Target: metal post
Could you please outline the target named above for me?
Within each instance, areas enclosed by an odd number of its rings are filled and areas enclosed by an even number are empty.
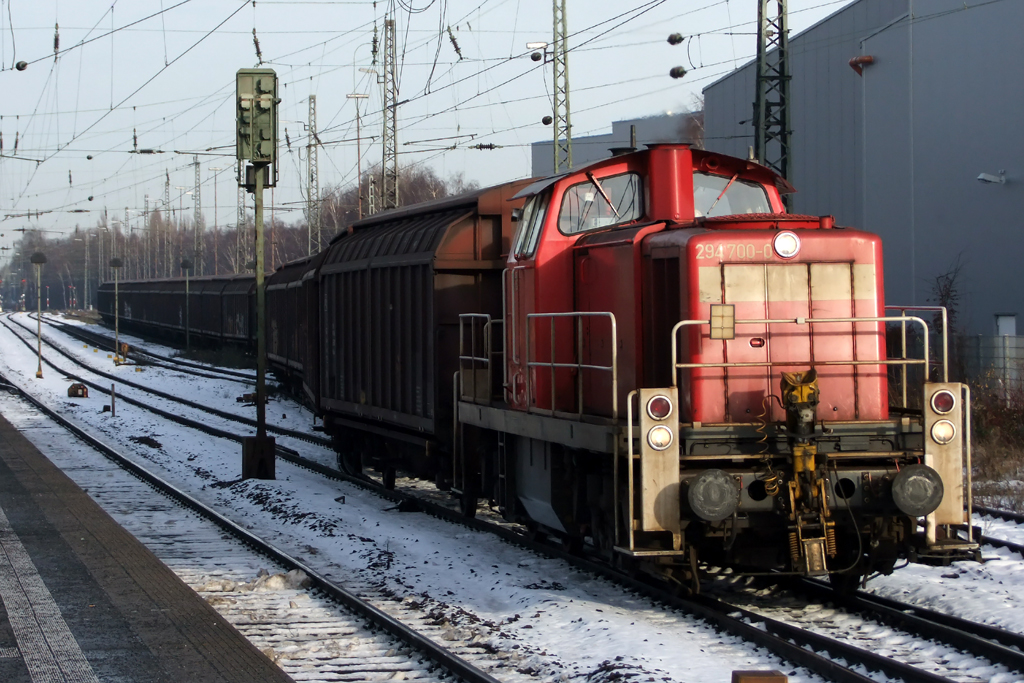
[[[786,179],[791,166],[789,138],[789,110],[790,76],[788,64],[788,24],[786,0],[758,0],[758,35],[756,88],[754,108],[755,136],[754,150],[759,162]],[[771,2],[775,4],[774,12],[770,7]]]
[[[190,350],[190,324],[189,301],[189,274],[194,265],[192,261],[188,259],[183,259],[181,265],[182,270],[184,271],[186,288],[185,289],[185,324],[186,350]]]
[[[359,100],[368,98],[368,94],[358,93],[350,93],[346,97],[355,101],[357,137],[357,214],[360,221],[363,216],[362,191],[361,152],[361,136],[359,104]]]
[[[109,263],[110,268],[114,270],[115,288],[115,305],[114,309],[115,315],[115,343],[114,364],[117,365],[119,360],[120,347],[119,340],[119,272],[124,263],[121,258],[112,258]]]
[[[47,260],[45,256],[42,252],[35,252],[30,259],[36,270],[37,282],[37,352],[38,362],[36,378],[43,378],[41,358],[41,300],[42,296],[41,289],[41,270],[42,266]]]
[[[198,155],[194,155],[195,183],[195,188],[193,192],[194,212],[194,247],[193,254],[194,266],[197,270],[200,276],[205,275],[205,247],[202,226],[201,178],[200,164],[198,159]]]
[[[85,249],[85,268],[84,279],[85,287],[84,298],[85,310],[89,310],[90,298],[89,259],[89,232],[88,229],[85,233],[84,243]]]
[[[207,169],[214,173],[213,177],[214,199],[214,275],[219,275],[219,233],[217,189],[217,173],[222,170],[225,170],[226,167],[211,167]]]
[[[569,101],[569,89],[566,0],[553,0],[553,40],[552,44],[554,137],[554,174],[573,168],[570,108]]]
[[[398,91],[396,61],[395,19],[385,19],[383,82],[384,94],[383,108],[384,118],[382,141],[383,148],[382,163],[381,207],[385,210],[399,207],[399,187],[397,139],[397,123]]]
[[[307,157],[307,207],[308,241],[307,253],[311,255],[320,251],[321,247],[321,234],[318,171],[318,159],[316,123],[316,95],[309,95],[309,107]]]
[[[257,339],[257,373],[256,396],[257,418],[257,441],[266,440],[266,417],[265,413],[266,393],[265,377],[266,367],[265,310],[264,265],[264,239],[263,206],[264,175],[269,167],[264,164],[255,165],[255,190],[254,194],[256,243],[256,291],[257,325],[256,335]]]

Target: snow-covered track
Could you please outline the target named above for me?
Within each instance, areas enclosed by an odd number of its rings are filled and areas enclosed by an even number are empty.
[[[973,509],[974,513],[1013,522],[1020,524],[1024,524],[1024,514],[977,505],[973,505]]]
[[[980,654],[980,648],[990,653],[999,648],[1003,659],[1010,659],[1013,651],[996,643],[979,644],[983,639],[951,634],[953,630],[922,618],[911,627],[912,618],[898,620],[890,609],[885,615],[880,605],[859,608],[849,607],[836,596],[829,596],[831,589],[823,588],[824,594],[806,601],[774,591],[759,595],[743,591],[723,599],[702,596],[698,600],[709,608],[762,625],[766,631],[812,649],[826,652],[835,659],[911,683],[940,683],[950,681],[962,683],[987,683],[997,677],[1001,680],[1021,680],[1011,672],[1020,669]]]
[[[236,590],[239,582],[229,577],[203,584],[208,594],[217,593],[219,599],[211,601],[225,616],[264,649],[274,643],[293,643],[320,633],[335,641],[352,638],[345,654],[338,648],[315,651],[308,661],[288,661],[306,676],[310,667],[321,666],[337,669],[332,675],[356,674],[359,680],[388,680],[397,676],[410,679],[439,680],[435,668],[469,683],[498,683],[499,679],[454,653],[455,648],[476,657],[484,650],[471,642],[454,642],[446,648],[381,608],[327,579],[323,575],[144,468],[68,420],[0,375],[0,386],[9,387],[54,422],[146,484],[142,490],[128,494],[128,508],[156,516],[180,516],[182,506],[232,537],[230,541],[190,529],[188,534],[171,538],[155,530],[148,540],[156,546],[153,551],[168,558],[167,564],[194,564],[196,559],[216,557],[218,563],[254,567],[260,563],[244,556],[253,551],[272,560],[287,571],[302,571],[316,590],[348,612],[332,616],[323,607],[307,611],[306,618],[295,620],[288,615],[298,606],[282,605],[280,594],[262,601],[258,590]],[[516,663],[498,658],[485,658],[489,669],[508,682],[529,679],[516,671]],[[88,489],[95,498],[125,502],[126,492],[122,482],[102,496],[93,486]],[[170,507],[165,509],[153,500],[151,487],[162,493]],[[96,488],[111,475],[96,478]],[[385,631],[389,638],[373,632],[377,629]],[[146,531],[139,538],[148,545]],[[192,575],[184,580],[208,578]],[[415,612],[416,606],[408,606],[408,612]]]
[[[84,363],[51,340],[43,337],[43,342],[67,360],[91,373],[125,386],[157,396],[166,400],[173,401],[197,410],[256,429],[256,420],[195,402],[100,370]],[[317,435],[267,424],[268,432],[304,441],[326,447],[330,447],[330,440]],[[146,404],[127,397],[119,397],[125,401],[153,411],[168,419],[172,419],[188,426],[203,428],[199,423],[161,411]],[[44,358],[43,362],[69,377],[85,384],[96,391],[108,391],[105,387],[80,376],[69,373]],[[32,344],[14,331],[6,321],[2,323],[26,345],[31,349]],[[33,331],[16,320],[9,314],[6,319],[27,332]],[[219,431],[215,434],[240,441],[241,436],[232,435]]]
[[[1020,530],[1024,531],[1024,515],[1014,512],[982,506],[974,505],[973,510],[974,514],[988,517],[1012,524],[1022,525]],[[1007,549],[1024,557],[1024,544],[986,534],[979,536],[981,543],[997,548]]]
[[[130,349],[133,355],[144,356],[151,363],[201,377],[212,379],[224,379],[245,383],[251,385],[255,384],[255,374],[200,364],[173,357],[161,355],[137,346]],[[78,325],[71,325],[48,317],[44,315],[42,319],[44,323],[57,329],[67,335],[79,340],[107,350],[113,351],[115,342],[113,337],[84,329]],[[30,319],[36,319],[36,314],[29,314]]]
[[[1024,635],[994,626],[978,623],[911,604],[861,591],[849,596],[839,595],[823,583],[813,580],[802,580],[798,589],[805,591],[820,602],[833,602],[848,610],[866,614],[921,637],[937,640],[963,651],[982,656],[995,663],[1003,664],[1010,669],[1024,673]]]

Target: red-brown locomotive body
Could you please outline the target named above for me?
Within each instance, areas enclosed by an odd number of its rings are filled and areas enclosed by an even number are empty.
[[[518,182],[375,215],[335,238],[322,256],[282,267],[268,282],[272,336],[277,374],[299,380],[339,451],[339,464],[350,473],[375,463],[390,484],[396,467],[432,478],[458,496],[467,515],[484,499],[512,519],[624,562],[695,584],[698,561],[727,564],[740,569],[857,578],[872,570],[889,571],[900,557],[943,559],[976,551],[976,544],[955,537],[969,503],[969,417],[967,387],[946,381],[945,358],[933,363],[926,320],[885,306],[881,243],[876,235],[835,226],[831,218],[786,214],[781,193],[793,190],[784,180],[755,163],[676,145],[656,145],[532,183]],[[887,354],[887,329],[903,340],[898,354]]]

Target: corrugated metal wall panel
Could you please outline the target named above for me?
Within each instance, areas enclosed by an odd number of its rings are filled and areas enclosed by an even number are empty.
[[[789,178],[799,191],[792,197],[792,211],[811,215],[834,214],[841,225],[863,226],[862,204],[861,113],[861,80],[848,64],[851,58],[860,54],[860,39],[908,11],[908,0],[859,0],[790,39],[791,65],[791,122],[792,170]],[[706,146],[709,150],[745,157],[753,139],[752,103],[754,99],[755,65],[751,62],[704,89]]]

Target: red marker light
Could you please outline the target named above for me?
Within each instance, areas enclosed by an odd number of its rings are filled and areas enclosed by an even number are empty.
[[[956,399],[952,392],[946,390],[942,390],[933,394],[931,401],[932,407],[935,412],[941,414],[946,414],[953,410],[956,404]]]
[[[647,411],[651,418],[658,420],[662,420],[668,417],[672,411],[672,404],[668,397],[662,396],[655,396],[647,403]]]

